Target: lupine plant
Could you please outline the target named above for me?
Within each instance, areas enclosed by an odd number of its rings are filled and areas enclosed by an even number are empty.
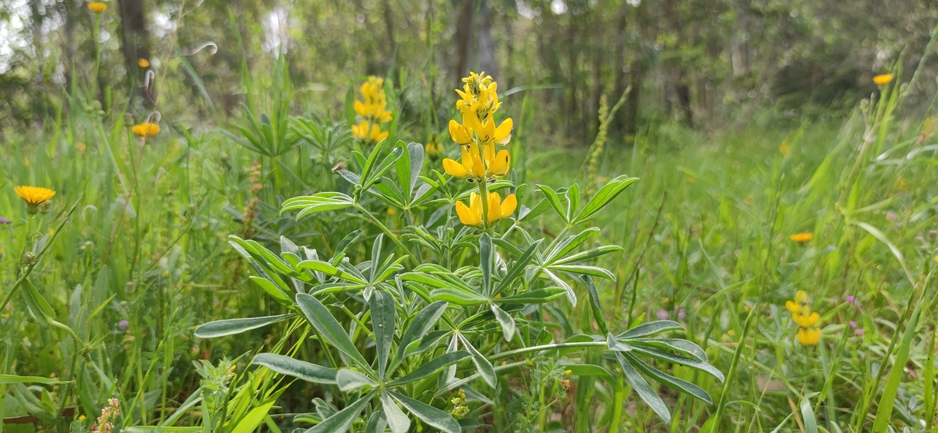
[[[495,81],[483,73],[466,77],[456,105],[459,116],[448,124],[462,159],[443,159],[441,168],[424,165],[424,145],[380,140],[367,153],[353,152],[352,164],[338,173],[351,185],[343,191],[325,191],[284,201],[281,211],[300,220],[340,213],[368,222],[364,228],[350,233],[327,253],[299,245],[283,236],[278,253],[257,242],[230,236],[230,243],[254,269],[251,279],[287,310],[287,314],[216,321],[199,326],[195,336],[206,338],[224,337],[286,320],[298,343],[277,353],[259,353],[252,359],[256,366],[317,385],[316,412],[295,416],[294,421],[310,425],[308,432],[364,431],[401,433],[429,428],[451,433],[470,427],[493,425],[498,432],[530,428],[549,431],[558,394],[572,390],[577,380],[585,383],[577,392],[577,416],[618,432],[625,403],[631,391],[664,421],[671,419],[668,406],[649,384],[647,378],[710,404],[710,395],[698,383],[704,378],[668,374],[669,365],[687,366],[723,381],[724,375],[710,364],[703,349],[680,336],[682,325],[666,320],[630,324],[619,330],[605,320],[596,281],[616,279],[615,273],[591,263],[598,257],[621,251],[617,245],[595,245],[600,228],[589,226],[593,218],[638,179],[621,175],[600,186],[592,196],[584,196],[576,184],[561,188],[513,183],[509,150],[498,148],[511,140],[512,119],[497,122],[500,105]],[[544,236],[531,221],[552,210],[562,223],[556,235]],[[404,232],[390,230],[375,213],[391,208],[407,223]],[[592,387],[601,383],[614,397],[594,413]],[[346,252],[369,243],[370,259],[353,264]],[[553,305],[562,301],[581,308],[582,318],[566,317]],[[331,396],[331,404],[318,396]]]

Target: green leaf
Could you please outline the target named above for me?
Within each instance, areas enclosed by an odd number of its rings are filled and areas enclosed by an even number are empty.
[[[518,294],[501,298],[493,299],[492,302],[502,304],[511,304],[516,303],[521,304],[542,303],[549,302],[563,296],[567,292],[565,289],[557,287],[548,287],[548,288],[532,290]]]
[[[885,432],[891,420],[891,415],[898,391],[903,377],[905,373],[905,368],[911,349],[912,341],[916,333],[917,323],[921,314],[922,306],[925,302],[917,302],[904,332],[893,362],[893,366],[880,399],[878,408],[872,430],[873,433],[878,433]]]
[[[664,402],[644,379],[632,366],[620,351],[614,353],[622,369],[626,379],[643,401],[666,423],[670,423],[670,414],[668,409]]]
[[[460,340],[463,345],[470,354],[475,365],[479,373],[485,382],[492,388],[496,388],[497,382],[497,377],[494,369],[492,365],[462,334],[458,334]]]
[[[308,320],[317,330],[321,336],[343,353],[364,368],[370,370],[369,363],[364,359],[355,346],[344,329],[323,304],[312,296],[303,293],[296,295],[296,300],[299,307]]]
[[[560,287],[564,289],[568,299],[574,307],[576,306],[577,300],[576,295],[571,286],[551,271],[546,269],[543,269],[544,274],[548,276],[552,281]]]
[[[255,283],[276,300],[285,305],[292,305],[292,301],[285,291],[274,284],[270,281],[264,278],[255,276],[249,276],[249,279]]]
[[[315,364],[299,360],[286,356],[270,353],[262,353],[257,355],[253,359],[253,363],[267,368],[277,373],[286,375],[298,378],[308,382],[324,384],[336,384],[336,377],[337,371],[332,369]]]
[[[488,302],[488,299],[474,292],[470,292],[453,288],[441,288],[431,291],[430,296],[434,301],[444,301],[461,306],[469,306],[480,305]]]
[[[804,423],[804,428],[805,433],[818,433],[818,428],[817,421],[810,402],[809,398],[803,398],[800,403],[800,409]],[[877,413],[877,415],[877,421],[879,418]]]
[[[393,165],[401,156],[403,152],[402,148],[399,147],[392,150],[372,172],[369,177],[362,176],[363,180],[361,184],[362,190],[366,191],[372,187]]]
[[[697,345],[687,340],[675,338],[662,338],[658,339],[642,338],[637,339],[627,339],[626,342],[632,345],[641,346],[649,346],[661,349],[669,349],[686,354],[698,359],[703,362],[708,362],[708,358],[705,351]]]
[[[387,386],[394,387],[417,381],[427,377],[435,373],[445,367],[462,360],[471,356],[469,352],[465,351],[454,351],[442,355],[420,366],[404,376],[389,383]]]
[[[550,205],[564,221],[566,223],[570,222],[566,217],[566,212],[559,197],[555,191],[551,188],[545,185],[537,185],[540,191],[545,195],[546,199]]]
[[[37,376],[20,376],[16,375],[0,374],[0,385],[23,383],[52,384],[64,383],[62,381],[55,379]]]
[[[336,383],[341,391],[346,392],[354,390],[363,387],[368,386],[373,388],[378,386],[375,382],[363,374],[353,370],[345,368],[341,368],[336,375]]]
[[[371,318],[378,360],[378,377],[382,380],[385,378],[386,368],[391,349],[392,341],[395,334],[396,318],[396,313],[394,301],[391,295],[382,291],[376,291],[371,298],[370,304],[371,312]]]
[[[400,394],[393,392],[388,393],[405,408],[419,419],[428,425],[447,433],[461,433],[461,428],[458,422],[446,412]]]
[[[382,391],[380,395],[380,399],[383,409],[384,414],[393,433],[407,433],[410,428],[410,420],[407,416],[390,397],[387,392]]]
[[[588,220],[608,204],[628,187],[637,181],[638,178],[622,175],[613,179],[601,188],[589,201],[578,215],[572,219],[572,224],[578,224]]]
[[[676,355],[656,349],[635,345],[631,347],[633,353],[641,353],[652,357],[656,359],[667,361],[676,364],[687,366],[707,373],[711,375],[721,382],[725,380],[724,375],[718,369],[707,363],[694,358],[689,358]]]
[[[684,329],[682,325],[674,321],[662,320],[663,321],[658,321],[641,324],[618,335],[618,339],[626,339],[642,337],[652,335],[671,330],[682,330]]]
[[[427,305],[413,320],[404,332],[401,338],[397,354],[391,368],[392,372],[405,355],[405,350],[412,342],[416,341],[429,332],[445,311],[448,306],[446,302],[439,301]]]
[[[498,294],[509,287],[513,281],[519,277],[524,271],[526,267],[534,257],[542,241],[543,240],[538,240],[530,245],[511,266],[504,277],[498,284],[492,294]]]
[[[342,433],[347,432],[357,418],[360,413],[366,406],[373,396],[374,392],[371,392],[325,420],[312,428],[308,429],[305,433]]]
[[[318,260],[306,260],[296,264],[296,269],[301,270],[310,270],[333,276],[341,279],[360,284],[368,284],[365,280],[341,270],[329,263]]]
[[[564,272],[584,276],[590,276],[607,279],[614,282],[616,279],[615,275],[609,270],[596,266],[582,265],[559,265],[555,264],[548,267],[555,272]]]
[[[251,318],[247,318],[229,319],[211,322],[201,325],[195,330],[194,335],[199,338],[208,339],[237,334],[269,325],[286,319],[295,316],[294,312],[281,315]]]
[[[506,341],[510,342],[515,332],[515,321],[509,314],[500,308],[493,302],[490,307],[501,327]]]
[[[569,375],[579,376],[598,377],[613,378],[612,374],[602,366],[590,364],[581,364],[561,362],[559,365],[565,369],[570,371]]]
[[[354,200],[350,197],[344,194],[337,192],[321,192],[310,196],[302,196],[289,199],[284,202],[281,209],[281,214],[294,210],[300,210],[295,219],[299,219],[310,214],[325,211],[345,209],[354,205]]]
[[[630,363],[646,374],[659,382],[679,391],[685,393],[706,403],[712,405],[713,403],[711,397],[706,391],[694,384],[675,377],[658,370],[644,362],[630,353],[625,353],[624,355]]]
[[[578,184],[572,184],[567,190],[565,194],[567,200],[568,206],[567,204],[566,219],[568,221],[573,221],[575,213],[579,204],[579,199],[580,197]]]
[[[483,296],[489,296],[491,291],[491,283],[492,269],[494,265],[494,259],[492,239],[487,233],[483,233],[479,238],[480,256],[480,267],[482,274],[483,285],[482,290]]]
[[[238,432],[253,432],[263,421],[276,401],[282,391],[281,391],[264,401],[259,405],[255,407],[245,416],[238,422],[233,431]],[[173,428],[171,427],[166,430],[173,430]]]
[[[609,333],[607,325],[603,315],[602,304],[595,286],[589,276],[580,276],[586,285],[590,300],[591,309],[593,317],[596,322],[600,332],[604,335]]]

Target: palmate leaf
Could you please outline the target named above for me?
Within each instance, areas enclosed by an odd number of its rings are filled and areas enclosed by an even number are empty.
[[[497,384],[497,377],[494,369],[490,361],[488,361],[463,335],[459,334],[458,335],[460,342],[466,349],[471,354],[472,360],[484,381],[492,388],[496,388]]]
[[[446,302],[439,301],[429,304],[420,311],[407,328],[401,338],[398,350],[394,360],[391,364],[390,370],[394,370],[401,360],[407,355],[405,352],[411,349],[408,347],[414,342],[425,336],[436,323],[445,311],[448,306]]]
[[[409,430],[411,422],[407,416],[397,405],[391,398],[386,391],[381,391],[380,398],[382,408],[388,423],[393,433],[405,433]]]
[[[215,321],[201,325],[195,330],[194,335],[199,338],[214,338],[237,334],[279,322],[288,318],[295,316],[294,312],[281,315],[263,317],[230,319]]]
[[[470,353],[466,351],[454,351],[442,355],[426,363],[415,369],[406,375],[387,384],[390,387],[394,387],[417,381],[426,378],[444,368],[469,357]]]
[[[363,368],[370,371],[371,367],[354,345],[346,332],[339,323],[322,303],[312,296],[300,293],[296,297],[297,304],[307,319],[326,340],[344,354],[357,363]]]
[[[394,301],[391,295],[382,291],[376,291],[371,298],[370,304],[372,324],[378,360],[378,375],[379,379],[384,379],[389,356],[396,325],[396,313]]]
[[[630,353],[625,353],[624,356],[628,361],[644,373],[659,382],[679,391],[683,392],[708,404],[713,404],[712,399],[706,391],[696,385],[667,374],[649,365]]]
[[[666,423],[670,422],[670,413],[666,405],[654,390],[634,368],[621,352],[615,352],[615,355],[623,371],[625,377],[628,382],[644,402]]]
[[[336,384],[336,379],[337,371],[329,368],[281,355],[270,353],[262,353],[255,356],[252,362],[265,367],[278,373],[298,378],[308,382],[324,384]]]
[[[392,391],[388,391],[390,395],[416,417],[428,425],[438,429],[446,433],[460,433],[461,429],[460,425],[452,416],[445,412],[423,403]]]
[[[347,432],[357,418],[359,414],[367,405],[374,395],[374,390],[353,403],[352,403],[342,410],[336,413],[319,424],[305,431],[307,433],[342,433]]]
[[[302,196],[289,199],[284,202],[281,210],[281,214],[294,210],[300,210],[296,217],[298,219],[313,213],[334,210],[339,210],[351,207],[355,204],[354,199],[342,193],[336,192],[322,192],[309,196]]]
[[[601,188],[597,192],[584,207],[576,217],[571,219],[572,224],[578,224],[590,220],[592,216],[601,210],[628,187],[639,180],[638,178],[621,175],[610,181]]]

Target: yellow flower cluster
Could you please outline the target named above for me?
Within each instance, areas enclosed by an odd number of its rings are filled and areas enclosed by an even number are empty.
[[[882,75],[878,75],[873,78],[874,83],[880,86],[884,86],[888,84],[893,80],[894,76],[893,74],[880,74]]]
[[[452,139],[461,149],[461,161],[457,161],[447,158],[442,161],[444,171],[453,177],[464,178],[471,182],[480,182],[480,192],[471,194],[468,206],[461,202],[456,202],[456,211],[461,223],[471,226],[486,226],[511,215],[517,207],[517,199],[514,194],[507,195],[503,202],[499,193],[489,192],[486,184],[487,180],[507,175],[510,167],[510,156],[508,151],[504,149],[496,152],[495,145],[506,145],[511,138],[512,122],[511,118],[505,119],[499,126],[495,126],[494,113],[500,108],[497,92],[497,83],[483,72],[479,74],[471,73],[469,77],[463,78],[464,85],[462,90],[456,90],[460,97],[455,106],[460,111],[462,122],[451,120],[449,124],[449,131]]]
[[[368,144],[375,144],[389,137],[389,132],[382,130],[380,124],[392,121],[392,113],[387,110],[387,104],[386,95],[383,88],[383,79],[372,76],[360,86],[360,90],[363,100],[355,100],[353,108],[360,118],[359,124],[351,126],[352,134],[361,141]]]
[[[812,240],[814,236],[810,233],[798,233],[796,234],[790,235],[789,238],[790,239],[795,242],[800,243],[804,243]]]
[[[456,177],[474,180],[504,176],[510,169],[510,157],[507,150],[495,151],[495,144],[505,145],[510,141],[513,123],[511,118],[505,119],[499,126],[495,126],[494,113],[500,108],[497,92],[497,83],[483,72],[479,74],[471,73],[469,77],[463,78],[464,85],[463,90],[456,90],[461,98],[456,105],[462,116],[462,124],[452,119],[449,124],[449,131],[453,141],[461,147],[462,155],[460,162],[447,158],[443,160],[443,167],[446,173]]]
[[[147,122],[135,125],[131,129],[134,134],[142,138],[146,138],[154,136],[160,132],[160,127],[158,124]]]
[[[483,211],[482,200],[479,194],[474,192],[470,194],[470,205],[466,206],[463,202],[457,202],[455,207],[457,215],[463,224],[471,226],[477,226],[482,225],[484,220],[489,223],[493,223],[512,214],[517,206],[517,200],[514,194],[508,195],[503,202],[500,196],[497,192],[492,192],[488,193],[488,201],[487,205],[488,214],[486,219],[483,215]]]
[[[792,313],[792,319],[799,327],[796,339],[801,345],[808,346],[817,345],[819,341],[821,330],[815,327],[820,318],[818,312],[812,312],[809,300],[807,294],[803,291],[798,291],[793,300],[786,301],[786,308]]]
[[[107,9],[107,4],[103,2],[102,2],[93,1],[88,3],[88,8],[92,11],[98,14],[105,12]]]
[[[15,193],[27,203],[27,213],[30,215],[34,215],[40,211],[40,206],[43,206],[43,213],[47,212],[49,208],[48,200],[52,198],[56,193],[54,190],[42,187],[30,186],[18,186],[14,188]]]

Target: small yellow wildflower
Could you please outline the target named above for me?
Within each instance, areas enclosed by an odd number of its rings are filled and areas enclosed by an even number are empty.
[[[568,370],[570,369],[564,371],[565,376],[566,375],[568,375],[572,374],[572,370]]]
[[[387,214],[390,216],[393,216],[397,214],[396,210],[392,208],[388,208],[387,210]]]
[[[786,308],[792,313],[792,320],[800,327],[795,339],[802,345],[809,346],[818,344],[820,333],[820,329],[814,327],[820,319],[819,313],[811,311],[811,306],[806,292],[802,291],[798,291],[794,297],[794,301],[790,300],[786,302]]]
[[[809,329],[805,328],[799,328],[796,338],[799,343],[804,346],[813,346],[818,344],[820,338],[821,330],[816,328]]]
[[[389,131],[382,131],[378,124],[363,120],[357,125],[352,125],[351,129],[352,135],[364,143],[369,144],[376,144],[389,136]]]
[[[93,1],[88,3],[88,8],[92,11],[98,14],[102,13],[106,11],[108,7],[106,3],[102,2]]]
[[[880,74],[882,75],[878,75],[873,78],[874,83],[880,86],[884,86],[888,84],[893,80],[894,76],[893,74]]]
[[[81,153],[83,153],[86,149],[86,144],[82,142],[79,142],[76,146],[77,150]]]
[[[490,192],[488,195],[488,223],[493,223],[512,214],[517,206],[517,200],[514,194],[508,195],[503,202],[497,192]],[[479,195],[474,192],[470,194],[470,205],[466,206],[463,202],[456,202],[456,212],[461,222],[465,225],[474,226],[478,226],[483,224],[482,200]]]
[[[794,241],[798,243],[804,243],[812,240],[814,236],[810,233],[798,233],[790,236],[788,237],[793,241]]]
[[[146,138],[154,136],[160,132],[160,127],[158,124],[147,122],[140,124],[132,126],[132,132],[136,135],[142,138]]]
[[[146,68],[150,66],[150,62],[145,58],[139,58],[137,63],[140,68]]]
[[[425,147],[425,154],[429,157],[431,161],[435,161],[439,159],[439,158],[442,153],[442,148],[440,143],[438,133],[432,132],[429,140]]]
[[[84,415],[80,415],[78,418],[79,421],[81,421],[85,420],[86,417]]]
[[[13,189],[19,196],[30,205],[38,205],[52,198],[56,193],[55,191],[47,188],[31,186],[18,186]]]
[[[781,142],[781,143],[779,147],[779,151],[784,157],[788,157],[789,156],[791,151],[791,147],[787,139],[786,139]]]

